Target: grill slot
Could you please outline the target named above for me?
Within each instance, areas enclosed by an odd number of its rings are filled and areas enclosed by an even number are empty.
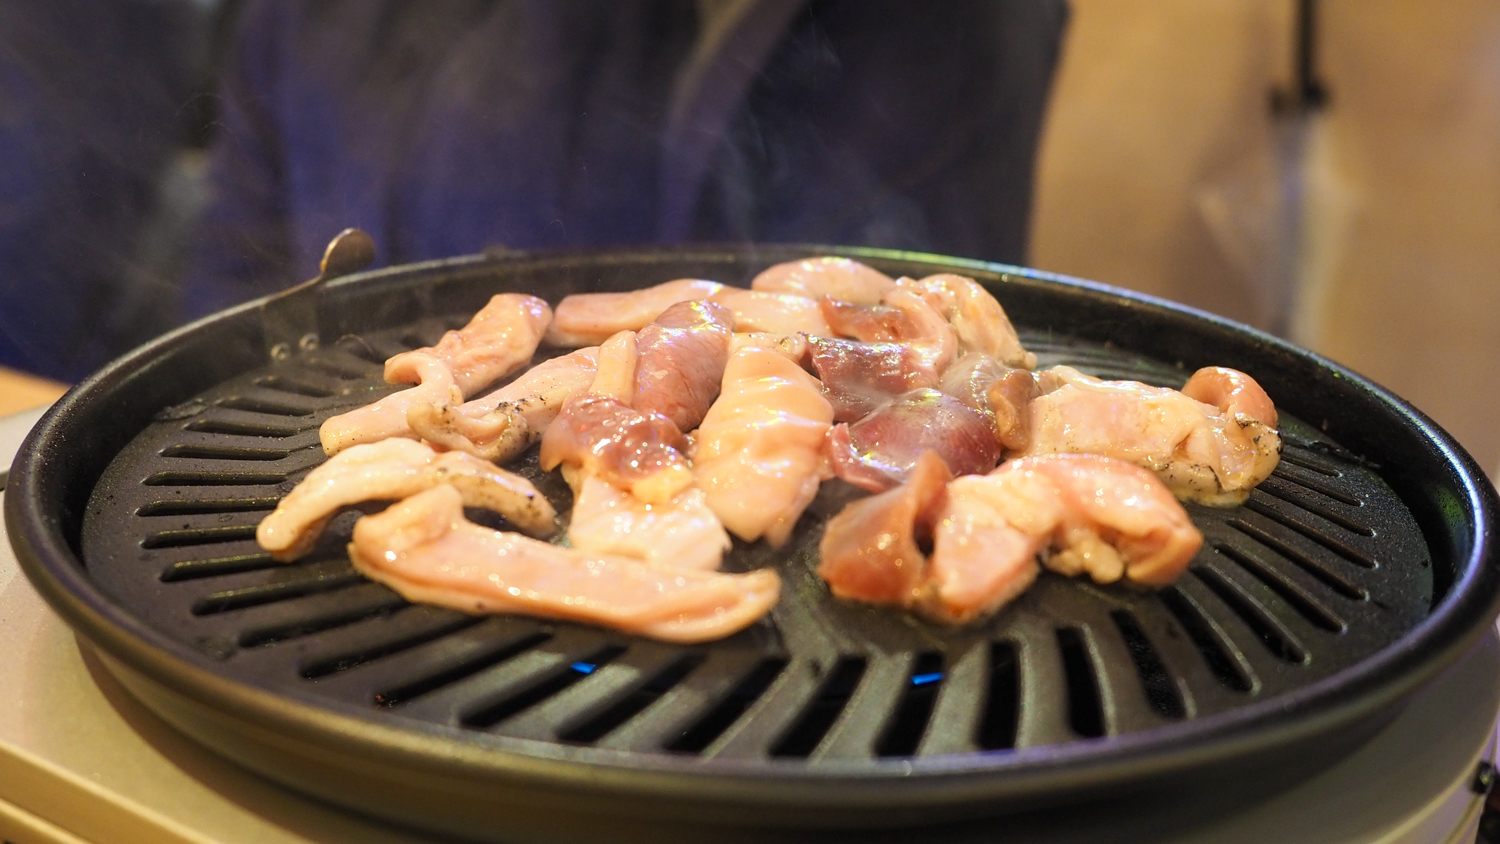
[[[716,703],[688,726],[675,738],[663,746],[666,750],[682,753],[701,753],[738,721],[766,692],[787,667],[788,660],[780,658],[768,658],[758,662]]]
[[[1115,610],[1110,615],[1123,639],[1141,682],[1149,707],[1162,717],[1173,720],[1180,720],[1186,716],[1187,711],[1181,692],[1174,683],[1163,662],[1133,614],[1124,610]]]
[[[1272,655],[1286,662],[1299,664],[1307,662],[1307,651],[1285,627],[1266,608],[1247,593],[1237,584],[1233,583],[1216,570],[1209,568],[1200,568],[1190,572],[1189,576],[1195,576],[1231,608],[1234,612],[1254,633]]]
[[[1296,493],[1296,488],[1286,483],[1283,479],[1273,477],[1267,479],[1257,488],[1256,492],[1278,499],[1320,517],[1349,531],[1371,539],[1376,535],[1373,529],[1328,507],[1322,503]]]
[[[1281,456],[1281,461],[1328,477],[1339,478],[1343,477],[1343,472],[1320,457],[1302,447],[1291,444],[1284,441]]]
[[[1319,628],[1332,633],[1341,633],[1347,628],[1346,623],[1311,595],[1286,579],[1271,566],[1254,556],[1232,546],[1220,543],[1213,546],[1214,550],[1237,564],[1284,600],[1306,620]]]
[[[363,577],[352,571],[307,580],[277,583],[212,593],[193,604],[192,611],[194,615],[209,615],[276,603],[310,595],[335,591],[366,582]]]
[[[705,658],[701,653],[690,653],[674,659],[664,668],[627,686],[603,709],[578,719],[558,731],[558,738],[566,742],[584,744],[595,743],[640,713],[667,694],[703,663]]]
[[[483,622],[481,618],[440,611],[435,612],[425,607],[414,607],[398,613],[404,618],[420,614],[419,621],[412,630],[402,629],[395,637],[385,631],[377,632],[358,648],[304,663],[300,673],[305,679],[315,680],[363,666],[473,627]]]
[[[239,419],[219,418],[195,419],[185,426],[185,430],[197,433],[284,439],[305,431],[307,427],[294,427],[280,426],[262,422]]]
[[[220,544],[254,539],[256,529],[254,525],[223,526],[166,530],[148,534],[142,542],[142,547],[148,549],[160,549],[186,547],[211,544]]]
[[[303,417],[309,415],[314,409],[309,402],[295,401],[296,395],[271,394],[269,395],[245,395],[229,397],[220,401],[217,406],[228,409],[239,410],[283,417]]]
[[[302,379],[289,377],[283,374],[274,374],[255,379],[252,383],[259,387],[311,398],[325,398],[335,395],[337,390]]]
[[[148,486],[261,486],[278,484],[288,479],[287,473],[259,472],[212,471],[164,471],[152,474],[141,482]]]
[[[624,652],[626,648],[621,645],[609,645],[591,652],[577,659],[561,658],[562,664],[551,668],[518,689],[461,716],[460,722],[462,726],[475,729],[489,728],[549,699],[588,677]]]
[[[1098,737],[1105,734],[1104,715],[1096,669],[1089,654],[1084,635],[1080,628],[1067,627],[1056,630],[1057,644],[1061,654],[1066,683],[1068,723],[1077,734],[1084,737]]]
[[[1176,619],[1187,632],[1212,673],[1227,689],[1248,694],[1255,689],[1254,676],[1236,650],[1230,646],[1224,634],[1209,618],[1197,603],[1175,585],[1160,591],[1161,599]]]
[[[193,459],[212,459],[273,462],[287,458],[291,452],[270,449],[221,445],[180,445],[170,447],[162,452],[162,457]]]
[[[199,559],[193,559],[175,562],[163,569],[159,577],[160,582],[171,583],[189,580],[195,580],[266,569],[277,568],[283,565],[271,558],[269,554],[260,552]]]
[[[347,586],[334,595],[293,596],[313,605],[307,609],[306,613],[285,621],[254,625],[243,631],[238,638],[238,645],[247,648],[268,646],[355,623],[365,619],[389,613],[405,605],[405,601],[384,587],[371,584],[354,583]]]
[[[1293,464],[1281,463],[1273,474],[1273,478],[1291,483],[1310,491],[1324,496],[1347,506],[1356,507],[1363,507],[1365,502],[1352,493],[1341,489],[1335,484],[1324,480],[1320,475]]]
[[[1372,569],[1376,567],[1375,561],[1364,551],[1341,538],[1330,533],[1279,507],[1272,506],[1252,495],[1251,499],[1244,505],[1245,509],[1292,530],[1354,564],[1363,568]]]
[[[1263,530],[1240,519],[1231,519],[1227,523],[1230,527],[1273,551],[1319,581],[1344,598],[1357,601],[1369,601],[1369,593],[1335,572],[1330,571],[1311,557]]]
[[[983,715],[976,732],[976,742],[980,748],[987,750],[1007,750],[1016,747],[1019,723],[1020,674],[1017,648],[1011,642],[992,642],[988,649],[988,679],[984,696]]]
[[[865,657],[847,656],[839,659],[790,727],[776,742],[769,751],[773,757],[807,757],[816,749],[835,722],[852,696],[868,665]]]
[[[929,651],[918,655],[908,675],[908,687],[902,695],[889,722],[882,732],[875,746],[876,755],[884,757],[910,756],[914,754],[922,739],[933,711],[944,677],[944,659],[941,653]]]
[[[552,637],[551,632],[533,632],[524,634],[501,637],[499,643],[490,642],[461,654],[458,659],[442,658],[432,660],[437,666],[437,670],[396,686],[374,693],[374,703],[389,707],[400,706],[466,679],[503,663],[549,641]]]
[[[137,509],[136,516],[147,517],[222,514],[273,510],[280,498],[266,496],[254,497],[207,499],[162,499],[148,502]]]

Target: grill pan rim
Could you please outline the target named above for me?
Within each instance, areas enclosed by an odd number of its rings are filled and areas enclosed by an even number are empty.
[[[81,433],[68,427],[99,397],[107,396],[196,335],[259,308],[258,300],[195,322],[127,354],[69,392],[37,424],[16,456],[5,498],[7,526],[22,568],[46,600],[84,638],[148,681],[300,739],[338,741],[352,751],[388,761],[394,751],[408,764],[455,766],[480,779],[522,779],[617,795],[659,796],[662,789],[688,790],[712,800],[825,804],[829,799],[874,808],[968,801],[998,790],[1009,796],[1041,795],[1060,787],[1080,789],[1131,782],[1323,733],[1379,714],[1452,661],[1484,628],[1474,618],[1492,618],[1500,601],[1500,578],[1490,544],[1496,495],[1470,456],[1424,414],[1383,388],[1325,358],[1238,323],[1160,299],[1046,272],[921,253],[814,246],[763,246],[750,251],[705,246],[682,250],[637,250],[469,256],[360,274],[335,281],[330,288],[359,284],[409,283],[414,276],[479,268],[501,272],[532,262],[593,263],[612,257],[685,260],[733,253],[738,260],[831,253],[921,263],[1003,277],[1020,285],[1062,284],[1126,308],[1196,320],[1330,372],[1374,396],[1418,431],[1444,460],[1472,520],[1467,537],[1469,562],[1428,617],[1386,649],[1355,666],[1273,699],[1169,728],[1173,741],[1160,743],[1161,730],[992,755],[838,764],[766,760],[745,766],[720,759],[711,773],[694,757],[653,756],[616,765],[610,751],[503,737],[456,737],[438,728],[410,722],[394,728],[330,707],[330,702],[310,695],[266,691],[215,673],[210,659],[148,628],[97,590],[63,534],[59,516],[43,512],[43,500],[59,491],[47,474],[57,448]]]

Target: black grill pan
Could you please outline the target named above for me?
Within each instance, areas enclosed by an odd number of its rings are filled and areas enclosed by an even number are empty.
[[[1352,372],[1261,333],[1170,304],[1041,273],[940,257],[864,250],[764,247],[467,258],[351,276],[305,292],[310,336],[287,333],[284,304],[252,303],[180,330],[116,362],[65,397],[41,422],[17,457],[6,498],[7,526],[26,574],[119,679],[161,716],[230,758],[309,793],[422,828],[478,837],[620,833],[659,823],[695,825],[726,835],[743,827],[881,827],[993,817],[1047,824],[1124,800],[1136,811],[1190,794],[1204,806],[1254,795],[1253,782],[1281,785],[1336,759],[1392,716],[1407,695],[1460,653],[1493,618],[1500,589],[1489,543],[1495,493],[1467,455],[1418,411]],[[727,568],[776,567],[786,580],[773,618],[723,642],[691,647],[665,645],[575,625],[416,607],[354,573],[341,551],[356,512],[340,517],[316,552],[293,566],[274,564],[253,543],[254,524],[322,457],[316,433],[321,420],[384,394],[379,364],[396,351],[430,343],[500,290],[534,291],[553,301],[571,291],[624,289],[689,275],[742,284],[768,264],[830,250],[852,255],[893,274],[966,273],[990,284],[1043,362],[1175,386],[1201,364],[1231,365],[1257,376],[1281,408],[1286,449],[1280,468],[1240,509],[1189,508],[1208,541],[1186,576],[1161,593],[1099,587],[1049,576],[990,622],[956,631],[831,599],[812,571],[818,535],[838,496],[818,500],[786,549],[737,547]],[[522,468],[565,507],[566,488],[532,461]]]

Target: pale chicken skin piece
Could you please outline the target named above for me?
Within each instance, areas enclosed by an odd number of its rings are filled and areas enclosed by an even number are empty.
[[[361,408],[327,419],[320,428],[320,440],[325,452],[331,455],[355,444],[374,442],[390,437],[412,436],[406,415],[413,405],[449,403],[455,393],[464,398],[502,378],[529,362],[552,318],[551,308],[540,298],[522,294],[497,294],[463,328],[445,333],[436,345],[408,351],[389,358],[383,372],[386,382],[416,384]]]
[[[568,528],[568,538],[572,547],[592,553],[625,556],[640,559],[654,566],[709,571],[716,570],[733,543],[722,525],[708,505],[701,489],[691,486],[664,503],[647,504],[599,477],[574,475],[575,496]]]
[[[775,572],[761,570],[743,574],[663,569],[629,557],[591,554],[476,525],[464,518],[462,494],[446,485],[417,494],[377,515],[358,520],[348,552],[357,570],[415,602],[444,606],[468,613],[512,613],[597,624],[624,632],[671,642],[691,643],[719,639],[743,629],[764,616],[776,602],[781,584]]]
[[[955,274],[938,274],[915,280],[903,277],[897,281],[898,286],[918,293],[952,325],[963,351],[978,351],[1012,367],[1034,369],[1037,357],[1023,348],[1016,331],[1000,303],[981,285],[973,279]]]
[[[1274,406],[1248,375],[1216,367],[1188,381],[1201,396],[1222,397],[1231,404],[1223,408],[1208,404],[1179,391],[1126,381],[1104,381],[1061,365],[1037,374],[1041,395],[1030,401],[1028,443],[1021,456],[1055,453],[1087,453],[1111,456],[1151,469],[1181,498],[1215,506],[1240,505],[1254,487],[1271,474],[1279,461],[1280,439],[1276,431]]]
[[[718,282],[696,279],[679,279],[632,291],[571,294],[559,301],[545,339],[547,345],[569,347],[598,345],[621,331],[638,331],[649,324],[668,308],[680,302],[710,298],[725,286]]]
[[[802,333],[816,335],[828,335],[830,330],[817,300],[798,295],[761,291],[725,286],[713,295],[712,300],[728,307],[733,315],[734,330],[738,332],[760,332],[780,334]]]
[[[446,449],[462,451],[500,463],[513,459],[539,440],[567,400],[586,391],[596,375],[598,347],[587,347],[540,363],[493,392],[462,403],[461,395],[452,390],[444,403],[413,403],[407,410],[407,424],[413,435]]]
[[[497,511],[519,529],[534,536],[547,536],[556,531],[556,514],[551,504],[530,482],[484,460],[460,452],[438,453],[424,443],[403,439],[389,439],[378,443],[362,444],[346,449],[312,470],[257,526],[257,542],[276,559],[287,562],[309,552],[329,519],[344,507],[366,501],[398,500],[438,485],[450,485],[459,490],[465,505]]]
[[[1180,504],[1154,475],[1140,467],[1099,455],[1067,454],[1013,460],[988,475],[961,477],[950,483],[933,531],[933,552],[929,561],[928,591],[918,603],[918,611],[937,620],[960,624],[992,612],[1023,591],[1035,577],[1038,553],[1047,568],[1069,576],[1087,575],[1096,582],[1106,584],[1124,580],[1153,588],[1168,585],[1187,567],[1202,544],[1202,536]]]
[[[825,296],[840,301],[861,304],[871,304],[879,302],[886,291],[895,286],[895,281],[890,277],[858,261],[842,257],[825,256],[809,258],[775,265],[759,273],[751,282],[751,290],[793,294],[817,300]]]
[[[815,495],[826,468],[822,445],[834,414],[816,379],[782,355],[765,347],[747,346],[733,353],[725,369],[721,392],[695,435],[693,470],[697,485],[705,492],[708,504],[730,532],[747,542],[765,538],[773,547],[785,543],[799,517]]]
[[[1166,586],[1182,573],[1201,546],[1202,538],[1179,503],[1152,473],[1134,465],[1095,455],[1050,455],[1011,461],[987,475],[962,475],[946,483],[947,469],[933,452],[926,452],[904,485],[850,504],[829,522],[821,546],[820,572],[836,596],[869,603],[903,606],[940,623],[966,624],[991,614],[1023,593],[1039,575],[1038,556],[1048,568],[1069,576],[1086,574],[1099,583],[1129,582],[1152,587]],[[922,554],[919,538],[931,535],[932,554]]]

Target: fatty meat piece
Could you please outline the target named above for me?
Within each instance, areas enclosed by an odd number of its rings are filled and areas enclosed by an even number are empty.
[[[459,491],[465,505],[497,511],[519,529],[534,536],[548,536],[556,530],[556,514],[550,503],[530,482],[484,460],[459,452],[437,453],[430,446],[411,440],[397,438],[349,447],[317,467],[290,491],[257,527],[257,542],[276,559],[287,562],[309,552],[329,519],[342,508],[365,501],[398,500],[438,485],[450,485]]]
[[[764,537],[774,547],[786,542],[798,518],[816,494],[825,466],[822,446],[834,414],[816,379],[781,354],[766,347],[748,345],[734,352],[725,369],[720,396],[710,408],[696,434],[693,461],[694,479],[707,496],[707,503],[729,531],[747,542]]]
[[[1036,356],[1025,350],[1011,322],[999,302],[981,285],[973,279],[954,274],[937,274],[917,280],[906,278],[898,280],[898,286],[917,292],[942,315],[953,327],[963,351],[978,351],[1009,366],[1032,370],[1036,364]]]
[[[722,524],[707,504],[701,488],[689,487],[665,502],[649,505],[601,478],[585,475],[574,475],[577,484],[568,530],[568,541],[574,549],[595,554],[632,557],[662,568],[682,568],[704,571],[716,570],[732,543]]]
[[[778,598],[780,582],[776,573],[764,570],[742,574],[662,569],[628,557],[590,554],[479,526],[464,518],[460,493],[442,485],[407,499],[379,514],[357,521],[348,551],[357,570],[415,602],[444,606],[468,613],[505,612],[597,624],[620,631],[672,642],[691,643],[723,638],[747,627],[768,613]]]
[[[1129,381],[1105,381],[1060,365],[1037,374],[1042,394],[1029,404],[1029,441],[1021,456],[1055,453],[1086,453],[1112,456],[1153,470],[1181,498],[1215,506],[1232,506],[1243,502],[1254,487],[1271,474],[1279,461],[1280,445],[1274,406],[1255,382],[1246,374],[1218,367],[1201,370],[1188,379],[1194,394],[1224,402],[1222,406],[1205,403],[1183,392]]]

